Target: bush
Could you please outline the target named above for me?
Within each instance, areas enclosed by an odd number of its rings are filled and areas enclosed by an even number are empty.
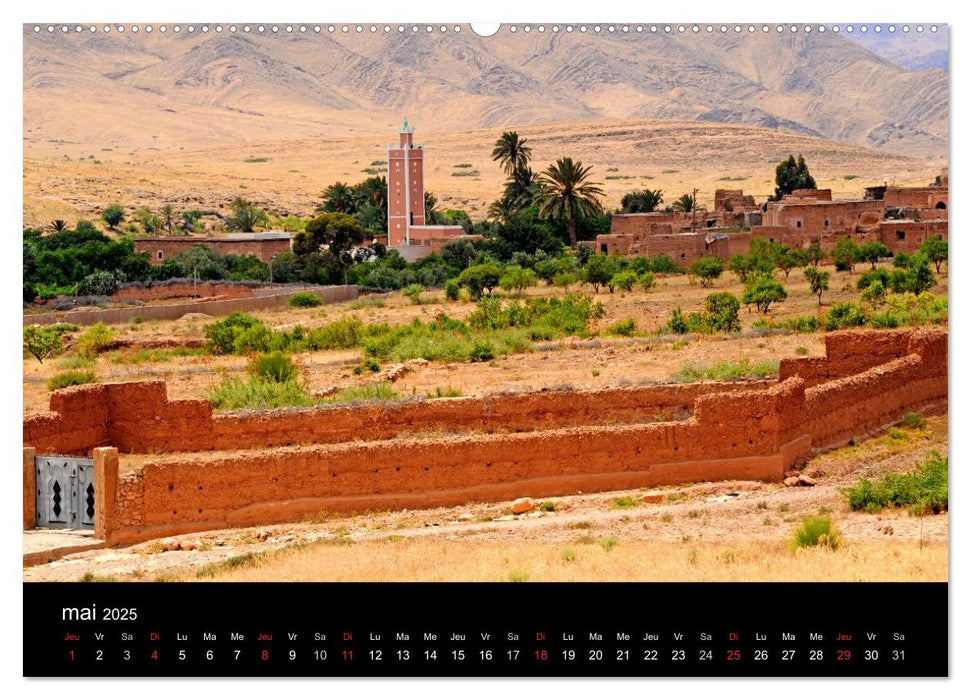
[[[763,276],[757,276],[750,280],[744,291],[743,300],[746,304],[755,304],[757,309],[766,315],[772,303],[784,301],[788,295],[783,285],[771,277]]]
[[[645,291],[648,291],[656,286],[656,282],[654,273],[650,271],[646,271],[639,276],[638,283],[643,287]]]
[[[611,285],[626,292],[631,292],[639,280],[638,276],[634,271],[628,270],[614,274],[611,280]],[[653,274],[651,278],[653,282]]]
[[[705,313],[708,318],[708,324],[713,332],[736,332],[742,330],[738,314],[740,307],[740,303],[737,297],[727,291],[708,295],[705,301]]]
[[[285,407],[313,406],[314,400],[298,382],[293,380],[283,382],[267,381],[253,377],[246,381],[234,378],[225,379],[211,394],[210,398],[213,408],[223,410],[256,409],[267,409]]]
[[[31,325],[23,327],[23,348],[42,364],[44,359],[58,354],[63,348],[62,333],[56,325],[48,326]]]
[[[321,306],[325,303],[316,293],[304,291],[293,294],[288,301],[288,306],[298,308],[308,308]]]
[[[852,303],[836,302],[828,311],[825,322],[826,330],[831,331],[842,329],[860,327],[866,325],[866,318],[862,309],[857,305]]]
[[[804,518],[801,525],[793,533],[791,544],[793,549],[812,547],[826,547],[834,551],[842,545],[842,539],[839,529],[829,517],[820,515],[811,515]]]
[[[614,335],[630,337],[634,336],[637,330],[637,322],[632,318],[628,318],[617,322],[607,328],[606,332],[610,335]]]
[[[251,328],[263,326],[262,322],[255,318],[242,312],[234,312],[221,319],[204,327],[204,333],[207,340],[207,347],[210,352],[217,354],[231,354],[235,352],[237,335]]]
[[[79,354],[89,358],[99,354],[110,347],[114,339],[114,331],[109,327],[102,323],[97,323],[90,327],[77,338],[76,344]]]
[[[47,382],[47,387],[49,391],[53,391],[69,387],[98,382],[95,374],[91,371],[67,371],[55,374]]]
[[[77,290],[79,295],[86,296],[111,296],[117,289],[119,281],[116,275],[111,272],[104,271],[93,273],[85,277],[79,282]]]
[[[251,377],[262,381],[282,383],[297,379],[298,371],[296,365],[285,355],[280,350],[271,353],[258,355],[251,360],[247,370]]]
[[[487,292],[491,295],[492,291],[499,283],[502,272],[499,266],[494,263],[486,263],[467,268],[458,276],[458,283],[467,288],[473,299],[479,299]]]
[[[307,344],[308,349],[316,351],[323,350],[348,349],[358,346],[363,341],[364,333],[363,323],[356,317],[346,317],[309,331]]]
[[[469,355],[470,362],[482,362],[490,360],[495,357],[495,349],[489,341],[475,340]]]
[[[450,301],[458,301],[460,297],[460,285],[456,279],[450,279],[445,282],[444,288],[446,299]]]
[[[331,404],[341,404],[368,401],[384,401],[398,398],[397,394],[394,390],[390,382],[378,382],[355,387],[348,387],[339,391],[322,403]]]
[[[777,373],[779,368],[779,361],[764,360],[753,363],[747,357],[739,361],[727,360],[714,365],[694,364],[687,364],[672,376],[675,380],[688,383],[703,381],[730,381],[747,378],[765,378]]]
[[[926,420],[919,412],[909,412],[901,419],[901,425],[912,429],[923,428],[926,426]]]
[[[510,265],[505,271],[499,281],[499,286],[506,291],[514,291],[519,294],[522,294],[526,288],[536,285],[537,281],[536,275],[531,269],[522,267],[518,265]]]
[[[402,288],[402,295],[408,298],[414,305],[421,305],[421,295],[426,289],[420,284],[409,284]]]
[[[853,510],[863,510],[867,512],[877,512],[889,507],[909,507],[909,512],[914,515],[936,514],[948,510],[948,458],[935,454],[914,471],[902,474],[893,473],[887,474],[875,481],[862,479],[855,485],[845,491],[849,507]]]

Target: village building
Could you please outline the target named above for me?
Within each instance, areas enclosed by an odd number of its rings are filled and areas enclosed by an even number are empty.
[[[291,250],[292,233],[279,231],[253,233],[233,233],[216,236],[161,236],[136,238],[134,242],[134,253],[148,253],[150,264],[158,266],[162,265],[175,254],[186,251],[197,245],[203,245],[222,255],[253,256],[268,264],[280,254]]]
[[[914,253],[928,238],[937,237],[948,240],[948,188],[946,172],[935,185],[924,187],[902,187],[880,186],[867,188],[863,198],[855,200],[833,200],[831,189],[796,190],[778,201],[767,202],[762,208],[740,190],[715,190],[715,210],[690,213],[655,212],[640,214],[616,214],[612,216],[610,234],[597,236],[595,250],[608,254],[657,256],[665,254],[684,266],[701,257],[714,256],[726,261],[732,254],[747,254],[751,239],[757,237],[792,248],[803,248],[817,242],[824,250],[831,250],[840,238],[848,237],[857,242],[880,241],[893,252]]]
[[[413,261],[440,250],[448,242],[466,236],[465,230],[459,225],[430,225],[426,223],[424,177],[424,149],[422,144],[414,145],[413,130],[406,119],[398,134],[399,140],[397,146],[389,146],[387,152],[388,176],[388,248],[397,251],[408,261]]]

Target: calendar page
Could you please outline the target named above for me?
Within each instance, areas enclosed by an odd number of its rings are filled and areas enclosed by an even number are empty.
[[[26,676],[948,676],[948,304],[949,28],[935,23],[539,23],[117,22],[23,24],[23,545],[24,635]]]

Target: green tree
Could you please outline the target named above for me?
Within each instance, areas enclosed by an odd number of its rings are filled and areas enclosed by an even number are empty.
[[[54,233],[58,233],[67,230],[67,225],[66,221],[59,219],[55,219],[49,224],[50,228]]]
[[[605,195],[597,184],[588,180],[592,166],[584,167],[580,161],[574,163],[570,157],[557,160],[555,164],[549,166],[539,177],[539,190],[536,196],[540,216],[549,219],[557,219],[565,216],[567,220],[570,245],[575,248],[577,244],[576,225],[577,218],[600,215],[603,211],[599,199]]]
[[[819,305],[823,305],[821,299],[824,291],[828,290],[829,272],[820,271],[816,266],[808,267],[804,270],[804,275],[809,283],[811,293],[817,296]]]
[[[537,279],[535,274],[531,269],[522,267],[518,265],[510,265],[504,271],[499,281],[499,285],[503,290],[508,291],[515,290],[518,294],[522,295],[526,288],[536,285]]]
[[[470,295],[474,300],[478,300],[487,292],[491,295],[493,289],[497,286],[502,275],[502,269],[496,264],[491,262],[470,267],[462,271],[458,278],[458,283],[469,290]]]
[[[366,237],[364,229],[358,221],[347,213],[321,213],[307,224],[306,230],[294,235],[292,250],[299,255],[310,255],[326,249],[331,259],[336,263],[346,282],[346,269],[352,262],[351,250],[362,243]]]
[[[736,332],[741,330],[741,323],[739,317],[740,302],[736,296],[728,292],[710,293],[705,299],[705,312],[708,319],[708,324],[713,331],[730,332]]]
[[[738,277],[740,283],[745,284],[751,271],[751,262],[748,256],[736,253],[730,256],[727,262],[727,269]]]
[[[347,183],[339,182],[335,183],[327,187],[322,194],[322,202],[317,208],[317,213],[337,213],[354,214],[357,210],[357,204],[354,190]]]
[[[656,211],[663,201],[663,193],[661,189],[655,190],[643,190],[626,193],[621,200],[621,213],[648,213]]]
[[[616,260],[602,253],[590,257],[583,269],[583,281],[593,286],[595,293],[599,293],[600,286],[608,286],[614,276],[618,271],[619,266]]]
[[[161,210],[160,215],[161,221],[167,232],[170,236],[172,233],[172,228],[176,215],[174,207],[170,204],[165,204]]]
[[[934,263],[937,274],[941,274],[941,264],[947,261],[948,257],[948,243],[943,241],[941,237],[933,237],[926,240],[920,247],[919,252],[925,255],[929,261]]]
[[[611,281],[611,285],[626,292],[631,292],[639,280],[638,274],[632,270],[615,273]]]
[[[688,267],[687,273],[692,277],[698,278],[703,287],[710,287],[717,278],[721,276],[723,269],[721,261],[718,257],[708,257],[697,258]]]
[[[876,269],[876,263],[882,258],[889,257],[892,253],[884,244],[878,241],[868,241],[859,246],[858,254],[860,262],[870,262],[872,271]]]
[[[855,265],[860,259],[860,250],[858,245],[851,239],[847,237],[842,237],[837,241],[832,252],[832,256],[837,270],[853,272]]]
[[[23,328],[23,347],[42,364],[43,360],[60,352],[63,347],[60,329],[55,325],[48,326],[30,325]]]
[[[818,267],[819,263],[826,259],[827,255],[818,242],[812,242],[805,250],[806,260],[813,268]]]
[[[506,174],[511,176],[526,169],[531,155],[531,147],[526,145],[527,139],[519,137],[518,132],[507,131],[495,142],[492,154],[492,159],[499,162]]]
[[[141,208],[135,214],[135,218],[141,225],[146,234],[150,234],[155,233],[163,228],[164,224],[163,220],[157,215],[147,208]]]
[[[772,303],[779,303],[785,300],[788,295],[783,285],[770,277],[760,275],[751,279],[743,294],[743,303],[748,304],[755,304],[757,309],[766,315]]]
[[[113,230],[124,220],[124,208],[119,204],[111,204],[102,211],[102,219],[108,227],[109,229]]]
[[[777,166],[775,179],[776,185],[774,200],[781,200],[783,196],[789,194],[798,189],[816,189],[816,182],[811,175],[801,153],[797,159],[791,155]]]
[[[683,213],[691,213],[696,209],[697,205],[696,198],[691,194],[684,194],[676,200],[671,206],[673,211]]]
[[[268,218],[266,212],[260,208],[252,205],[242,197],[238,197],[231,202],[232,214],[225,219],[226,228],[231,231],[249,232],[253,232],[257,227],[266,226],[268,222]]]

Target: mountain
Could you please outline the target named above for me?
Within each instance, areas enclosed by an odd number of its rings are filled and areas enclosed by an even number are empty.
[[[24,125],[29,144],[64,142],[111,144],[113,148],[183,147],[383,132],[406,116],[436,132],[542,123],[631,118],[709,121],[780,129],[919,158],[946,156],[948,135],[948,74],[938,66],[912,70],[861,44],[832,33],[672,34],[531,32],[482,38],[467,30],[457,34],[399,32],[272,35],[216,33],[35,33],[24,27]],[[911,53],[912,65],[934,64],[930,54]]]

